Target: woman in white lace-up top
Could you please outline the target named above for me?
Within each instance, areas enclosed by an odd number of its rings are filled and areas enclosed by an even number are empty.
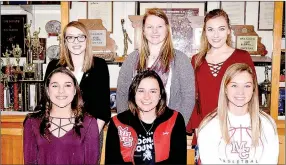
[[[246,64],[238,63],[230,66],[227,70],[222,80],[219,95],[218,106],[216,110],[205,117],[199,126],[198,135],[198,143],[200,155],[200,160],[202,164],[277,164],[279,152],[279,144],[277,130],[275,122],[270,116],[259,109],[257,81],[251,68]]]

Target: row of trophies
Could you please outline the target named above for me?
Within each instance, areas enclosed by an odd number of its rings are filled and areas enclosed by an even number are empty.
[[[23,72],[21,69],[20,64],[20,58],[23,52],[19,45],[20,44],[12,45],[12,50],[6,49],[6,53],[2,53],[6,60],[6,67],[3,66],[4,63],[2,59],[0,61],[0,110],[10,111],[14,110],[17,111],[21,109],[21,103],[19,103],[21,100],[21,92],[19,92],[19,87],[20,83],[22,83],[26,80],[41,80],[42,78],[40,71],[42,67],[40,63],[33,63],[33,56],[38,57],[44,50],[43,46],[41,46],[39,38],[40,29],[39,27],[39,31],[35,31],[32,37],[30,29],[32,23],[31,21],[29,25],[27,22],[24,26],[26,29],[26,36],[24,40],[27,48],[27,53],[26,51],[27,58],[26,62],[23,66]],[[11,53],[16,59],[16,65],[10,63],[10,57]],[[2,72],[2,68],[4,68],[4,72]]]

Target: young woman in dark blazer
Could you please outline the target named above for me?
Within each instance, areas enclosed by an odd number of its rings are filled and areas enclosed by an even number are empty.
[[[52,60],[48,65],[46,71],[45,78],[55,69],[59,67],[63,66],[67,68],[72,71],[80,85],[80,88],[82,95],[84,103],[84,109],[90,114],[97,119],[98,127],[100,133],[105,124],[109,122],[111,116],[110,105],[110,98],[109,73],[107,65],[104,59],[98,58],[93,56],[91,46],[91,42],[89,34],[87,29],[84,24],[77,21],[73,21],[66,25],[62,35],[60,60]]]

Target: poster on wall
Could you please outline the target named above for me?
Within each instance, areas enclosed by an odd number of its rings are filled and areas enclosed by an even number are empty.
[[[140,15],[144,15],[145,11],[149,8],[157,7],[158,8],[162,9],[166,14],[168,18],[169,22],[171,26],[172,36],[174,47],[179,50],[186,54],[189,58],[197,52],[197,46],[195,46],[196,41],[194,41],[194,37],[197,36],[195,33],[199,34],[202,31],[198,29],[196,31],[193,27],[193,23],[195,23],[189,18],[196,16],[204,16],[205,12],[205,2],[199,3],[183,3],[185,2],[177,3],[172,3],[174,2],[166,3],[157,3],[139,2],[139,7]]]
[[[1,57],[3,57],[3,52],[7,52],[6,51],[7,48],[9,52],[10,51],[12,50],[12,44],[17,45],[15,44],[19,44],[19,46],[22,50],[22,57],[25,57],[26,52],[25,50],[25,46],[24,42],[25,34],[24,24],[25,24],[27,19],[27,15],[1,15]]]

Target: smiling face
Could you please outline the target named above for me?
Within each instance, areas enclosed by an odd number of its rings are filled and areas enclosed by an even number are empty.
[[[66,29],[65,38],[65,44],[68,48],[68,49],[72,56],[73,55],[83,55],[85,54],[86,46],[86,34],[85,34],[79,29],[71,26]]]
[[[229,101],[228,105],[230,109],[238,107],[248,107],[248,104],[253,96],[254,86],[253,80],[251,76],[247,71],[242,71],[244,72],[239,73],[234,77],[231,80],[227,85],[226,88],[226,94]]]
[[[160,99],[160,88],[158,83],[156,79],[152,78],[144,78],[140,83],[136,92],[135,97],[135,101],[137,105],[141,111],[146,112],[154,111],[154,114],[156,111],[156,106],[157,106]]]
[[[167,33],[167,27],[165,22],[164,19],[161,18],[157,16],[153,15],[149,15],[146,20],[145,22],[144,29],[144,35],[148,41],[148,44],[155,45],[161,44],[162,45],[166,37]]]
[[[55,73],[51,78],[48,86],[47,93],[52,103],[52,108],[63,108],[68,107],[66,108],[71,108],[71,103],[74,98],[75,93],[76,95],[76,90],[75,85],[71,77],[63,73]]]
[[[214,48],[220,48],[226,45],[227,38],[230,33],[230,30],[226,21],[224,17],[220,16],[215,18],[209,19],[206,23],[206,29],[205,27],[206,35],[207,39],[210,45]]]

